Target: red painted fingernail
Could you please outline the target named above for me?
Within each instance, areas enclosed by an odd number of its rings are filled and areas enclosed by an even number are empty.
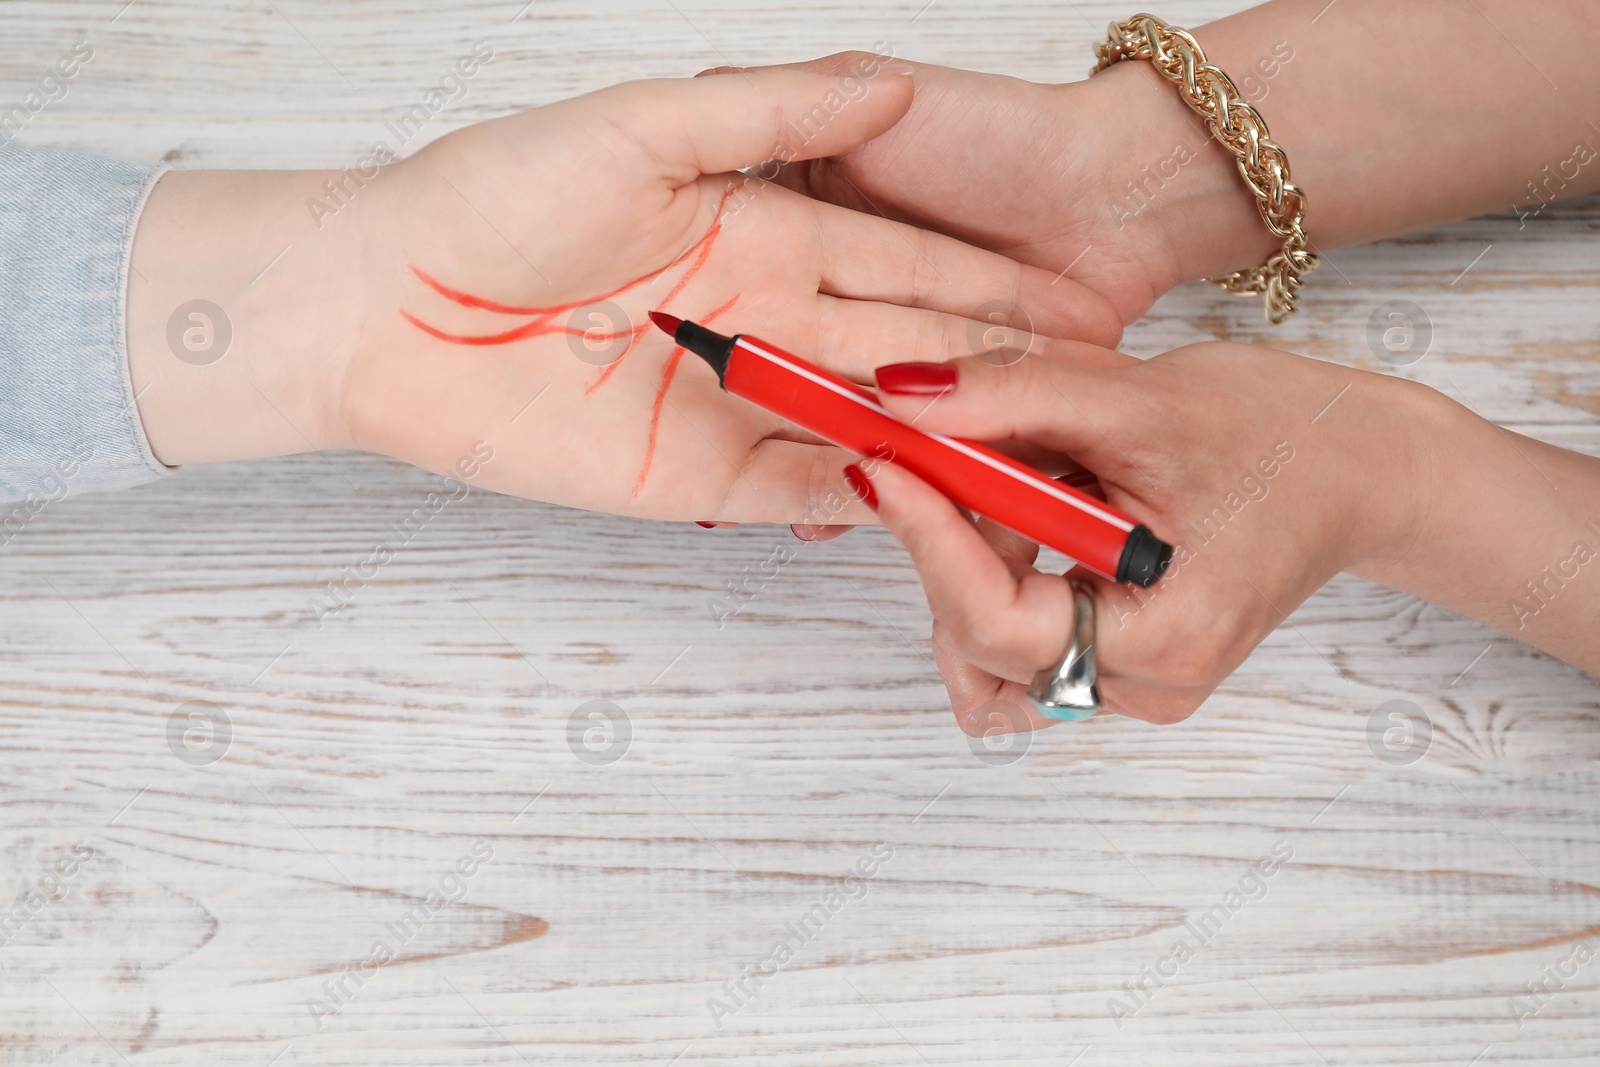
[[[875,490],[870,481],[859,466],[853,464],[846,467],[843,472],[847,482],[856,496],[876,513],[878,509],[878,499]]]
[[[696,520],[696,525],[708,529],[713,529],[717,527],[717,523],[705,521]]]
[[[909,362],[883,366],[876,369],[875,374],[878,387],[886,393],[902,395],[942,395],[956,387],[958,372],[954,366],[946,363]]]

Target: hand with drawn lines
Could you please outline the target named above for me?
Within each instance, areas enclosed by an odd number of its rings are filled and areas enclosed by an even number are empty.
[[[140,400],[156,456],[171,464],[271,452],[246,439],[256,425],[284,427],[276,451],[355,446],[446,473],[481,440],[496,453],[474,480],[487,489],[589,509],[659,518],[736,521],[870,520],[844,489],[841,471],[852,457],[719,390],[714,374],[648,326],[651,309],[768,337],[865,383],[877,364],[965,355],[986,326],[965,317],[997,299],[1026,308],[1038,333],[1114,343],[1121,325],[1110,305],[1076,284],[934,233],[813,200],[738,171],[770,159],[843,151],[889,127],[911,104],[911,80],[885,68],[868,80],[789,71],[627,84],[453,132],[386,170],[330,222],[312,261],[288,259],[249,291],[254,320],[233,322],[239,358],[210,366],[209,393],[191,396],[167,381]],[[153,196],[143,263],[164,276],[201,270],[174,251],[160,262],[165,188],[192,195],[193,172],[165,177]],[[228,197],[211,209],[248,242],[270,223],[228,215]],[[214,415],[209,438],[186,437],[183,428],[203,410]],[[202,220],[190,195],[181,227],[190,243]],[[227,374],[245,376],[235,387],[248,411],[230,406]],[[137,365],[143,319],[135,308],[132,338]],[[279,187],[303,180],[293,173],[273,178]]]
[[[757,332],[866,382],[876,364],[912,357],[942,359],[972,351],[970,313],[989,300],[1013,301],[1031,311],[1039,333],[1115,341],[1120,325],[1108,305],[1081,288],[941,236],[809,199],[734,171],[773,157],[833,152],[871,137],[898,118],[910,101],[909,79],[884,69],[868,80],[789,72],[631,84],[460,131],[417,154],[388,196],[395,227],[378,274],[392,283],[376,305],[395,308],[351,367],[350,390],[375,400],[356,412],[353,428],[364,445],[428,466],[446,463],[476,437],[503,443],[516,462],[494,463],[483,474],[492,488],[586,508],[666,518],[782,522],[826,513],[837,521],[866,518],[846,492],[842,513],[824,504],[849,456],[718,390],[713,374],[650,329],[645,312],[657,308],[735,331]],[[816,120],[815,104],[831,100],[825,122]]]

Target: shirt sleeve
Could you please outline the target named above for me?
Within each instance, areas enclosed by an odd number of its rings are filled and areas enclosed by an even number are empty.
[[[0,148],[0,501],[30,507],[79,492],[121,489],[170,472],[152,453],[136,410],[127,364],[125,316],[132,245],[138,215],[165,166],[25,147],[13,141]],[[0,509],[0,526],[17,517],[13,508]]]

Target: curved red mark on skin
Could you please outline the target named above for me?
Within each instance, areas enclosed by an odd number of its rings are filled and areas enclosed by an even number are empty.
[[[511,315],[533,315],[549,317],[618,295],[654,276],[648,275],[609,292],[581,299],[565,304],[546,307],[519,307],[503,304],[447,287],[414,264],[409,266],[414,275],[445,298],[466,307]]]
[[[721,231],[720,223],[716,223],[699,243],[700,250],[683,274],[664,298],[657,302],[657,307],[665,307],[677,298],[688,284],[704,265],[714,247],[716,237]],[[603,368],[595,380],[585,387],[585,396],[602,386],[633,348],[631,344],[614,360]],[[641,328],[648,329],[648,324]]]
[[[668,389],[686,352],[682,347],[675,347],[663,365],[661,378],[652,410],[643,462],[629,499],[636,499],[644,486],[651,469],[659,431],[659,426]]]
[[[649,426],[646,449],[641,469],[630,497],[637,498],[645,483],[651,468],[659,430],[659,426],[668,390],[687,350],[681,346],[675,346],[664,363]],[[734,306],[739,298],[737,294],[724,304],[698,319],[703,326],[714,322]]]
[[[426,323],[402,309],[401,316],[422,331],[438,339],[454,344],[476,346],[503,344],[533,336],[541,336],[555,332],[583,333],[564,326],[551,326],[549,317],[537,318],[523,325],[499,334],[487,335],[461,335],[448,333]]]
[[[560,305],[541,307],[524,307],[505,304],[449,287],[414,264],[409,267],[416,277],[443,297],[462,306],[508,315],[531,315],[549,317],[589,304],[609,299],[656,278],[689,255],[697,252],[712,239],[720,229],[721,213],[736,187],[729,186],[723,193],[714,212],[713,223],[709,231],[671,262],[662,268],[608,292]],[[486,341],[482,343],[506,343]]]
[[[563,305],[544,308],[513,308],[444,287],[415,265],[410,266],[414,274],[442,295],[464,306],[510,314],[535,314],[534,318],[519,326],[496,334],[478,335],[453,334],[434,327],[402,309],[401,314],[410,323],[436,339],[459,345],[479,346],[498,345],[556,333],[584,336],[588,331],[552,322],[561,313],[612,298],[656,278],[693,251],[694,256],[687,269],[664,298],[656,303],[663,305],[675,299],[705,264],[721,231],[721,223],[714,223],[710,230],[672,264],[612,291]],[[603,369],[595,381],[585,387],[585,394],[592,392],[608,378],[631,351],[638,337],[649,331],[648,323],[630,328],[630,342],[620,355]],[[607,341],[624,335],[624,330],[600,336]]]
[[[483,335],[454,334],[438,329],[401,308],[401,317],[423,332],[446,343],[470,346],[500,345],[555,333],[586,337],[589,331],[552,322],[558,315],[620,295],[646,283],[651,283],[691,256],[689,265],[665,297],[653,303],[662,308],[677,298],[706,263],[722,230],[722,211],[737,186],[730,184],[723,192],[707,232],[665,266],[608,292],[559,305],[540,307],[523,307],[508,305],[449,287],[414,264],[408,265],[415,276],[442,297],[464,307],[500,314],[534,316],[527,323],[499,333]],[[665,398],[686,350],[675,346],[665,361],[652,410],[644,459],[632,496],[637,497],[647,478],[652,465]],[[649,322],[627,329],[597,335],[607,341],[627,335],[628,341],[622,352],[583,390],[587,396],[604,383],[651,329]],[[739,298],[735,296],[700,319],[703,324],[712,322],[732,308]]]

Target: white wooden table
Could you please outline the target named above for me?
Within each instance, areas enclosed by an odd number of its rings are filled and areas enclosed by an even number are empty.
[[[451,506],[321,630],[308,622],[304,601],[422,498],[433,479],[389,461],[343,454],[188,471],[119,497],[77,497],[52,506],[0,552],[0,903],[18,897],[26,918],[0,937],[0,1062],[99,1064],[1052,1064],[1403,1064],[1596,1063],[1600,1052],[1600,798],[1600,683],[1475,624],[1356,580],[1338,580],[1303,607],[1190,722],[1171,728],[1098,720],[1041,734],[1019,759],[979,760],[953,725],[925,647],[929,619],[911,568],[881,530],[807,548],[721,629],[705,605],[789,536],[771,528],[718,531],[631,522],[478,494]],[[428,133],[621,80],[890,43],[900,55],[1057,81],[1084,74],[1090,43],[1125,6],[1094,0],[941,0],[859,4],[674,0],[315,4],[302,0],[4,3],[3,96],[20,96],[54,58],[87,36],[96,58],[26,131],[28,141],[209,167],[346,164],[479,37],[500,57]],[[1420,304],[1436,329],[1431,353],[1407,370],[1508,426],[1587,451],[1600,450],[1599,200],[1550,207],[1524,229],[1508,213],[1333,256],[1295,322],[1269,334],[1255,307],[1194,286],[1166,297],[1126,342],[1146,354],[1207,335],[1262,341],[1368,367],[1367,317],[1390,298]],[[1409,766],[1380,761],[1369,742],[1369,718],[1391,700],[1411,701],[1432,725],[1431,746]],[[614,763],[584,762],[582,704],[598,699],[624,710],[630,740]],[[216,762],[169,744],[169,722],[212,705],[232,724]],[[1163,15],[1198,24],[1237,5],[1170,0]],[[782,937],[796,949],[769,978],[746,979]],[[362,971],[381,939],[396,958]],[[872,878],[842,881],[877,853]],[[1289,855],[1264,878],[1251,865]]]

